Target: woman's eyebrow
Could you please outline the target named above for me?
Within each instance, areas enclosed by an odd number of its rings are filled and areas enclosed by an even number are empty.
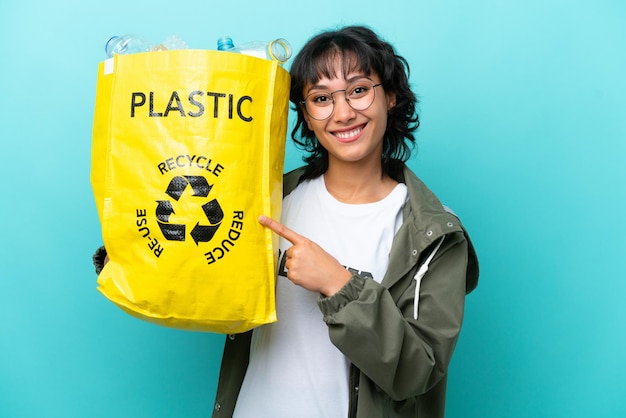
[[[346,79],[345,80],[347,84],[350,84],[354,82],[362,79],[366,79],[370,81],[372,81],[370,77],[368,75],[364,74],[359,74],[353,76]],[[327,85],[321,84],[313,84],[305,91],[308,93],[313,90],[323,90],[327,91],[331,89]]]
[[[366,80],[372,81],[370,77],[366,74],[357,74],[359,75],[355,75],[346,79],[347,82],[350,83],[363,79],[368,79]]]

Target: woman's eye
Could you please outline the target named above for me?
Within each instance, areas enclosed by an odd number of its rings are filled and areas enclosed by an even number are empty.
[[[332,102],[332,98],[328,95],[317,95],[319,96],[314,96],[312,99],[313,103],[320,105],[328,104],[328,103]]]
[[[368,91],[368,86],[357,86],[350,90],[350,96],[353,97],[357,97],[365,95]]]

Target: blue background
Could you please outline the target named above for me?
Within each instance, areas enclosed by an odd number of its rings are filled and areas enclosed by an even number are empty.
[[[193,48],[213,49],[217,38],[228,33],[237,41],[286,37],[297,51],[314,32],[342,24],[367,23],[396,46],[412,65],[411,81],[421,99],[422,126],[418,134],[419,150],[409,164],[449,207],[460,215],[472,236],[480,256],[482,275],[478,290],[468,298],[465,325],[452,363],[448,397],[448,417],[626,417],[626,321],[625,190],[626,4],[620,0],[466,0],[373,2],[324,0],[302,3],[273,0],[190,1],[182,2],[110,0],[106,2],[32,0],[0,4],[0,117],[2,121],[0,233],[0,417],[208,417],[211,410],[224,337],[163,328],[129,317],[98,293],[90,257],[102,238],[89,180],[90,143],[97,65],[104,58],[103,43],[111,34],[138,33],[156,42],[177,33]],[[289,144],[286,169],[300,164],[300,154]]]

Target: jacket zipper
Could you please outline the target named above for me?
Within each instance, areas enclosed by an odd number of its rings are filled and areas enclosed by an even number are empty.
[[[360,372],[353,364],[350,367],[349,388],[350,387],[349,401],[348,418],[357,418],[357,410],[358,398],[359,386]]]

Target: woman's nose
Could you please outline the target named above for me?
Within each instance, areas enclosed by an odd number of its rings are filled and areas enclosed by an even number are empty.
[[[334,107],[333,118],[340,121],[347,120],[354,118],[356,111],[350,106],[349,101],[345,94],[338,93],[334,95]]]

